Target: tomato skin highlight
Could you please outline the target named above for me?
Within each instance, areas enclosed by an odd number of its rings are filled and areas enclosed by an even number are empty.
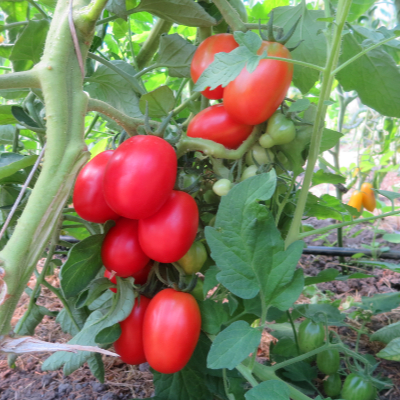
[[[362,376],[352,373],[346,377],[342,390],[341,397],[345,400],[374,400],[376,396],[376,390],[371,381],[366,380]]]
[[[367,182],[363,183],[361,187],[362,199],[362,204],[368,211],[373,212],[376,207],[376,200],[374,191],[372,189],[373,187],[371,183],[365,183]]]
[[[360,212],[362,207],[363,194],[359,191],[358,190],[354,190],[348,203],[348,205],[354,207],[352,208],[356,208],[358,212]]]
[[[188,137],[207,139],[221,144],[229,149],[236,149],[247,139],[253,130],[253,126],[239,123],[232,118],[227,112],[223,104],[218,104],[206,108],[194,117],[189,124],[187,132]]]
[[[80,217],[88,221],[96,223],[104,223],[108,220],[116,220],[120,216],[108,206],[104,197],[102,184],[107,164],[114,152],[112,150],[108,150],[97,155],[85,165],[81,171],[80,171],[76,180],[73,195],[73,202],[75,210]]]
[[[298,334],[298,340],[300,352],[302,354],[309,352],[323,345],[325,336],[324,325],[321,323],[314,323],[311,319],[306,319],[300,324]]]
[[[146,312],[151,300],[144,296],[140,295],[140,302],[137,297],[135,300],[134,306],[129,316],[124,320],[119,323],[121,327],[121,335],[114,345],[115,350],[119,355],[123,362],[127,364],[136,365],[146,362],[146,358],[143,346],[143,325]]]
[[[173,191],[163,207],[154,215],[148,218],[139,221],[139,238],[140,244],[144,252],[152,259],[159,262],[166,263],[176,262],[185,255],[190,248],[194,241],[197,233],[199,218],[199,214],[197,205],[195,201],[189,194],[179,191]]]
[[[133,219],[147,218],[158,211],[170,195],[175,183],[177,168],[177,161],[175,151],[169,143],[159,137],[147,135],[138,135],[128,139],[119,146],[110,159],[106,169],[103,184],[103,190],[106,201],[111,208],[120,215],[126,218]]]
[[[336,374],[329,375],[327,379],[323,382],[323,387],[325,392],[327,396],[332,397],[336,397],[340,395],[342,386],[341,381],[340,375],[338,373],[334,373]]]
[[[152,368],[161,373],[168,374],[177,372],[183,368],[189,360],[197,344],[199,338],[201,326],[201,317],[199,307],[193,296],[187,293],[179,292],[172,289],[164,289],[157,294],[151,301],[145,316],[143,326],[143,337],[144,351],[148,362]]]
[[[228,53],[239,46],[232,34],[223,33],[208,37],[200,44],[194,54],[191,64],[191,76],[194,83],[196,83],[200,76],[204,71],[214,60],[215,54],[222,52]],[[213,90],[207,88],[201,92],[207,99],[221,99],[223,96],[224,89],[221,85]]]
[[[120,218],[117,222],[115,226],[110,229],[106,236],[101,249],[101,255],[104,266],[110,271],[115,271],[117,276],[124,278],[131,276],[143,269],[150,260],[140,246],[138,232],[138,221],[124,218]]]
[[[284,99],[289,88],[293,74],[293,64],[276,60],[266,59],[260,61],[255,71],[249,73],[245,67],[236,78],[227,85],[224,91],[224,104],[227,111],[233,118],[242,123],[250,125],[257,125],[267,120],[278,108]],[[290,59],[292,58],[288,49],[282,45],[278,43],[263,41],[261,47],[256,53],[260,55],[265,51],[271,56],[286,58]]]
[[[317,366],[319,370],[323,373],[327,375],[331,375],[335,374],[338,370],[340,366],[340,355],[338,351],[336,350],[327,350],[322,352],[317,355]]]

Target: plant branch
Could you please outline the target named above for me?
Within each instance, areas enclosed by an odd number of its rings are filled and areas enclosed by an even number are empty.
[[[114,120],[116,122],[131,136],[138,134],[137,130],[139,126],[144,126],[144,119],[134,118],[130,117],[108,104],[100,100],[94,99],[89,99],[87,111],[94,111],[99,112]],[[156,129],[159,127],[160,123],[155,121],[150,121],[150,127]]]
[[[220,144],[214,142],[214,141],[198,138],[193,138],[183,135],[177,145],[177,157],[179,158],[189,151],[201,151],[207,155],[219,158],[234,160],[241,158],[249,150],[259,137],[261,133],[263,125],[256,125],[254,128],[250,136],[242,143],[238,149],[234,150],[230,150]]]
[[[41,87],[36,70],[32,69],[33,70],[17,72],[1,74],[0,77],[0,89],[11,89],[34,88],[39,88]]]
[[[80,17],[81,16],[89,21],[94,22],[96,22],[99,17],[100,17],[103,10],[106,5],[108,0],[94,0],[87,6],[85,11],[80,13]]]
[[[317,65],[301,61],[297,60],[284,58],[280,57],[267,56],[263,56],[262,59],[266,59],[277,60],[286,62],[291,63],[295,65],[299,65],[305,67],[311,68],[323,73],[325,70],[325,68]]]
[[[28,0],[28,2],[40,12],[45,19],[48,19],[49,17],[39,5],[33,0]]]
[[[0,25],[0,32],[4,30],[10,30],[12,29],[20,26],[24,26],[28,24],[30,22],[28,21],[23,21],[19,22],[16,22],[8,24],[2,25]]]
[[[246,32],[247,30],[246,24],[242,21],[238,13],[231,5],[227,0],[213,0],[213,2],[217,7],[221,13],[225,20],[231,27],[233,31],[241,31]]]
[[[183,102],[173,110],[172,111],[172,115],[174,116],[178,114],[188,106],[191,102],[195,100],[201,96],[201,93],[199,92],[194,92],[190,97]]]

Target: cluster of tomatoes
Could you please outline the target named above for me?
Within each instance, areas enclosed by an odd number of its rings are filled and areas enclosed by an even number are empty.
[[[236,149],[250,135],[254,126],[265,121],[273,115],[284,99],[291,82],[293,73],[293,64],[277,60],[262,59],[255,70],[250,73],[245,67],[237,77],[224,88],[220,85],[215,89],[206,88],[202,93],[206,98],[215,100],[223,99],[223,103],[210,106],[202,111],[193,118],[188,127],[187,136],[212,140],[223,145],[229,149]],[[212,63],[217,53],[228,53],[238,47],[233,35],[225,33],[215,35],[208,38],[201,43],[195,53],[191,65],[191,77],[195,83],[205,69]],[[290,51],[280,43],[263,41],[257,53],[260,55],[266,52],[271,56],[291,59]]]
[[[371,380],[366,376],[359,372],[349,374],[346,378],[342,387],[341,375],[338,373],[340,366],[340,353],[335,349],[329,349],[322,352],[318,353],[316,360],[318,369],[323,373],[327,375],[323,383],[323,387],[326,395],[333,398],[340,397],[345,400],[374,400],[376,395],[376,390]],[[324,345],[325,335],[325,328],[323,324],[314,322],[310,319],[306,319],[299,325],[298,338],[298,342],[300,353],[304,354],[320,347]],[[313,361],[312,357],[309,361]]]
[[[109,220],[115,220],[116,224],[106,234],[101,251],[102,261],[107,270],[105,276],[115,281],[116,276],[123,278],[134,277],[137,284],[145,283],[153,262],[166,263],[176,262],[186,255],[194,242],[198,228],[199,213],[195,200],[185,192],[173,190],[177,173],[177,161],[174,149],[168,142],[156,136],[138,135],[125,141],[114,151],[106,151],[97,155],[82,169],[77,178],[73,196],[73,201],[76,212],[83,218],[91,222],[104,223]],[[142,295],[137,300],[130,316],[121,323],[122,334],[115,347],[125,362],[137,364],[147,360],[154,369],[164,373],[171,373],[184,367],[193,351],[199,337],[201,320],[198,306],[193,296],[170,289],[160,291],[151,301]],[[179,344],[187,359],[183,356],[179,358],[180,363],[173,362],[174,358],[164,355],[171,349],[172,337],[175,341],[181,336],[185,345]],[[171,342],[165,342],[165,337],[170,337]]]
[[[358,212],[360,212],[362,207],[366,209],[371,212],[376,208],[376,200],[375,195],[372,184],[366,182],[361,185],[360,190],[354,190],[348,203],[351,206],[357,209]]]

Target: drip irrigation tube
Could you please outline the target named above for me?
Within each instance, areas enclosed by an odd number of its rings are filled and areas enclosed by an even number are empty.
[[[323,255],[330,256],[337,256],[350,257],[356,254],[362,253],[370,257],[372,254],[371,250],[358,248],[347,248],[335,247],[313,246],[309,246],[303,249],[303,254]],[[390,251],[386,252],[378,253],[378,258],[387,259],[400,259],[400,251]]]

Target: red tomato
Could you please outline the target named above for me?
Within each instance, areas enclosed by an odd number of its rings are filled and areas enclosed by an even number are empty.
[[[151,367],[160,373],[169,374],[177,372],[183,368],[189,360],[197,344],[199,338],[201,326],[201,317],[199,308],[197,303],[193,296],[187,293],[179,292],[172,289],[166,289],[159,292],[151,301],[146,313],[143,324],[143,342],[146,358]]]
[[[282,61],[268,59],[260,61],[255,71],[249,73],[245,66],[237,78],[228,84],[224,91],[224,104],[227,111],[233,118],[242,123],[250,125],[254,125],[259,124],[267,120],[277,109],[285,98],[287,92],[291,82],[293,73],[293,64]],[[257,53],[261,55],[265,50],[271,56],[292,59],[290,52],[282,45],[278,43],[264,41]]]
[[[146,218],[158,211],[168,198],[174,186],[177,172],[177,161],[175,152],[172,146],[163,139],[153,136],[138,135],[123,142],[114,153],[107,166],[103,183],[104,196],[110,207],[121,216],[132,219]]]
[[[229,149],[237,149],[242,143],[252,133],[253,126],[243,124],[236,121],[228,114],[223,104],[218,104],[209,107],[203,110],[192,119],[188,127],[187,136],[190,137],[207,139],[223,145]]]
[[[141,295],[139,302],[137,297],[136,299],[132,311],[128,317],[119,323],[121,327],[121,335],[117,341],[114,344],[115,351],[119,354],[123,362],[133,365],[137,365],[146,362],[146,358],[143,347],[143,324],[146,311],[151,301],[147,298]]]
[[[133,275],[143,269],[149,261],[149,257],[145,254],[140,245],[138,235],[138,221],[124,218],[119,218],[115,226],[110,229],[106,236],[102,246],[101,253],[104,266],[110,271],[115,271],[117,276],[125,278]]]
[[[203,72],[214,60],[215,54],[222,52],[227,53],[238,47],[238,45],[232,34],[223,33],[211,36],[204,40],[198,47],[193,57],[191,65],[191,75],[192,79],[195,83]],[[201,92],[205,97],[211,99],[222,99],[224,90],[223,86],[219,86],[213,90],[207,88]]]
[[[195,239],[198,227],[199,214],[196,202],[189,194],[179,191],[173,191],[169,198],[161,209],[154,215],[148,218],[139,221],[139,238],[140,244],[143,250],[151,259],[164,263],[169,263],[177,261],[184,256],[191,246]]]
[[[109,207],[104,198],[102,184],[105,170],[108,161],[113,154],[112,149],[101,153],[96,156],[84,166],[78,175],[74,188],[73,199],[74,208],[80,217],[88,221],[96,223],[103,223],[109,220],[116,220],[119,216]]]
[[[151,260],[150,260],[145,267],[140,270],[136,273],[131,276],[134,278],[134,283],[142,285],[146,283],[149,273],[150,272],[153,265],[153,261]],[[109,278],[113,284],[117,284],[116,276],[114,275],[112,279],[110,277],[112,273],[106,269],[104,273],[104,277]],[[116,293],[117,289],[113,288],[109,289],[115,293]]]

